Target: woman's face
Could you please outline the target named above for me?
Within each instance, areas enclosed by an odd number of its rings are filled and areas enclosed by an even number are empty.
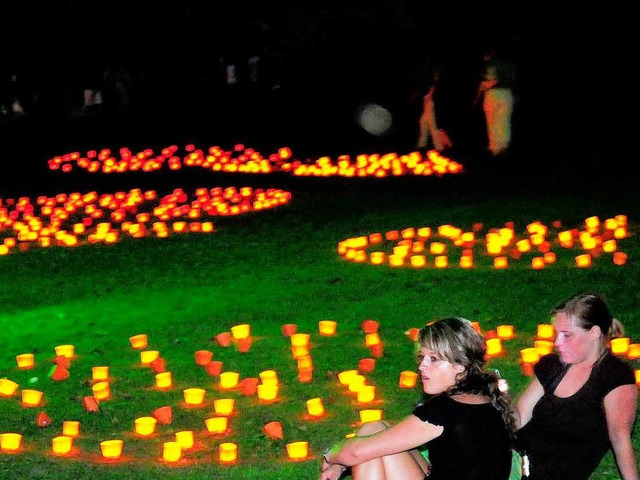
[[[566,313],[558,313],[555,318],[555,328],[557,333],[555,343],[558,352],[561,360],[565,363],[570,364],[575,364],[590,359],[597,350],[599,336],[594,331],[598,327],[594,327],[590,330],[586,330],[574,324]]]
[[[463,365],[453,364],[440,357],[432,351],[424,347],[421,347],[418,354],[418,368],[421,375],[422,384],[424,392],[431,395],[442,393],[455,384],[458,375],[464,371]]]

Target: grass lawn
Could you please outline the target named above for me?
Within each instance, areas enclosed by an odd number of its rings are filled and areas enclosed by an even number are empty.
[[[519,350],[534,345],[537,324],[548,323],[551,308],[575,292],[591,289],[603,292],[632,342],[640,342],[639,248],[640,196],[631,179],[604,166],[586,175],[577,159],[553,167],[529,166],[516,175],[494,175],[487,168],[452,176],[374,179],[296,178],[281,174],[266,176],[179,173],[162,188],[176,187],[184,177],[185,191],[226,185],[281,188],[292,193],[291,203],[269,210],[213,219],[215,232],[173,235],[165,239],[124,237],[114,245],[97,244],[70,248],[36,248],[0,257],[0,325],[4,331],[0,377],[45,393],[42,406],[24,409],[18,394],[0,399],[0,433],[17,432],[23,434],[23,448],[17,453],[0,453],[0,478],[14,479],[209,479],[214,478],[317,479],[321,453],[332,441],[357,429],[360,409],[382,409],[384,418],[394,422],[406,416],[420,398],[420,388],[399,388],[399,372],[416,369],[407,330],[443,316],[456,315],[477,321],[485,332],[507,323],[515,326],[515,338],[503,342],[505,353],[489,360],[490,367],[499,369],[515,397],[528,382],[519,365]],[[531,269],[531,253],[510,261],[509,268],[497,271],[484,251],[484,234],[511,221],[518,237],[527,237],[526,226],[535,220],[549,226],[558,219],[564,229],[584,229],[584,219],[596,215],[602,220],[627,214],[629,237],[618,240],[618,249],[629,255],[625,265],[615,266],[607,252],[594,259],[591,268],[576,268],[574,257],[583,252],[579,247],[561,248],[549,234],[557,260],[539,271]],[[452,225],[469,232],[477,222],[483,225],[476,237],[474,268],[462,269],[453,261],[446,269],[378,266],[347,261],[338,254],[338,244],[347,238],[410,228]],[[266,404],[235,389],[227,391],[193,359],[196,350],[210,350],[226,371],[238,372],[241,378],[256,377],[264,370],[277,370],[281,385],[277,402]],[[377,386],[376,401],[361,405],[337,379],[338,372],[358,368],[359,359],[371,356],[360,326],[365,319],[376,319],[385,350],[365,382]],[[281,326],[294,322],[299,332],[310,333],[314,380],[304,384],[297,379],[297,364]],[[150,349],[159,351],[174,379],[170,390],[157,390],[152,368],[141,365],[139,352],[130,346],[129,336],[147,333]],[[83,408],[82,397],[91,395],[93,366],[110,366],[111,398],[100,403],[99,411],[90,413]],[[205,419],[214,415],[213,402],[217,398],[234,398],[237,402],[226,433],[217,436],[206,431]],[[194,430],[195,444],[175,466],[162,462],[162,445],[182,430]],[[244,322],[250,324],[253,343],[248,353],[216,344],[214,336]],[[149,439],[134,434],[134,420],[166,405],[173,407],[172,423],[160,425]],[[61,433],[64,420],[79,420],[82,428],[70,456],[53,456],[50,440]],[[74,344],[76,356],[70,362],[68,379],[57,382],[49,377],[57,345]],[[123,459],[111,462],[100,459],[99,442],[109,439],[124,439]],[[287,458],[285,444],[295,441],[309,442],[309,459],[293,462]],[[225,441],[238,444],[238,462],[223,466],[218,459],[218,446]],[[182,389],[193,387],[206,389],[204,406],[186,407]],[[305,401],[316,396],[322,399],[327,413],[317,420],[307,415]],[[606,456],[593,478],[619,478],[611,456]],[[283,424],[283,439],[269,439],[262,431],[263,424],[276,420]],[[15,356],[27,352],[35,354],[35,369],[17,370]],[[327,319],[337,321],[336,336],[320,336],[317,322]],[[42,410],[50,416],[52,424],[40,428],[35,419]],[[640,428],[633,436],[635,448],[640,452]],[[461,249],[449,245],[452,259]],[[90,186],[90,175],[77,177]]]

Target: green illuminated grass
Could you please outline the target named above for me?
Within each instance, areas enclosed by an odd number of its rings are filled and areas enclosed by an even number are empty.
[[[359,324],[368,317],[379,321],[386,352],[366,379],[379,388],[376,406],[383,409],[385,418],[395,422],[410,412],[421,392],[397,388],[399,371],[415,368],[406,330],[442,316],[459,315],[479,322],[485,331],[507,322],[515,325],[517,338],[505,342],[506,355],[490,361],[491,367],[498,368],[516,396],[528,382],[518,368],[519,349],[532,345],[537,324],[548,322],[551,307],[579,290],[592,289],[604,292],[616,317],[624,323],[631,341],[640,341],[639,246],[640,199],[630,180],[601,189],[596,178],[550,180],[542,176],[500,184],[490,178],[455,177],[370,180],[225,177],[225,184],[243,186],[252,183],[293,191],[292,204],[270,211],[232,218],[214,218],[216,233],[190,234],[163,239],[123,239],[119,244],[36,250],[0,257],[1,306],[0,325],[4,331],[0,374],[26,387],[43,389],[47,403],[41,408],[23,409],[18,397],[0,398],[0,433],[14,431],[24,434],[25,449],[17,455],[0,454],[0,479],[69,479],[195,479],[226,478],[316,479],[320,468],[319,454],[334,440],[355,430],[361,408],[336,380],[338,371],[357,368],[358,359],[369,356]],[[470,271],[453,266],[447,270],[377,267],[346,262],[337,253],[337,243],[349,237],[404,228],[450,224],[469,230],[476,221],[497,228],[512,220],[521,235],[529,222],[561,220],[567,228],[581,228],[584,219],[595,214],[604,219],[617,214],[628,215],[631,235],[619,244],[630,257],[626,266],[616,267],[605,254],[588,269],[576,269],[572,259],[578,251],[562,251],[556,245],[557,263],[537,272],[529,268],[530,256],[514,262],[506,271],[496,271],[483,259]],[[217,381],[194,363],[195,350],[210,349],[227,370],[238,371],[243,378],[257,376],[261,370],[276,369],[283,385],[278,403],[261,405],[256,398],[219,390]],[[296,322],[299,331],[312,334],[313,382],[303,385],[296,379],[296,365],[280,326]],[[159,350],[174,378],[173,390],[156,391],[151,369],[140,366],[139,353],[129,346],[129,336],[147,332],[150,348]],[[109,365],[112,379],[112,399],[101,404],[100,412],[89,414],[82,409],[81,398],[90,394],[91,366]],[[204,419],[213,414],[212,398],[235,397],[238,405],[228,435],[213,437],[205,432]],[[182,464],[168,467],[160,461],[162,441],[172,440],[176,430],[195,429],[198,448],[185,454]],[[173,424],[160,426],[154,438],[140,439],[133,435],[133,420],[163,405],[173,406]],[[254,344],[248,354],[217,346],[212,337],[238,323],[251,323]],[[51,438],[60,434],[63,420],[80,420],[82,435],[76,442],[77,454],[69,459],[51,456]],[[71,378],[57,383],[47,377],[56,345],[74,343],[77,355],[70,366]],[[111,438],[125,439],[125,460],[107,465],[99,459],[99,441]],[[207,388],[207,407],[190,409],[182,406],[182,389],[195,386]],[[239,464],[225,467],[217,462],[217,444],[229,440],[239,444]],[[295,463],[286,459],[286,442],[308,440],[313,459]],[[328,414],[315,422],[305,418],[305,399],[322,397]],[[283,422],[284,440],[268,440],[260,429],[270,419]],[[14,355],[33,351],[37,362],[35,370],[17,371]],[[339,322],[336,337],[320,337],[316,324],[325,318]],[[609,455],[593,477],[600,479],[619,478]],[[34,420],[42,409],[53,419],[50,427],[39,428]],[[200,178],[196,186],[220,186],[221,177]],[[640,451],[640,431],[636,430],[633,443]]]

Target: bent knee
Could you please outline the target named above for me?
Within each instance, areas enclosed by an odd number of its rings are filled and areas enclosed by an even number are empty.
[[[360,427],[357,432],[355,436],[364,436],[371,435],[375,433],[379,432],[388,428],[391,426],[388,422],[381,420],[376,421],[368,422]]]

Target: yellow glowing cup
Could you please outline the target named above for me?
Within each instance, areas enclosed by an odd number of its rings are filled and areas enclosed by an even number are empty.
[[[554,342],[549,340],[534,340],[534,347],[537,351],[540,356],[543,356],[553,352],[554,346]]]
[[[156,387],[160,389],[168,389],[172,387],[172,372],[162,372],[155,375]]]
[[[322,399],[318,397],[306,400],[307,410],[309,415],[317,417],[322,416],[325,412],[324,405]]]
[[[175,433],[175,438],[176,442],[180,444],[182,450],[187,450],[192,448],[194,444],[194,435],[193,431],[189,430],[179,431]]]
[[[183,389],[183,394],[186,405],[201,405],[204,401],[206,391],[201,388],[189,388],[184,390]]]
[[[319,322],[319,333],[324,336],[332,336],[336,334],[337,326],[337,322],[332,320],[323,320]]]
[[[338,374],[338,379],[340,383],[344,385],[348,385],[355,376],[358,375],[358,370],[352,369],[354,370],[346,370],[339,373]]]
[[[306,346],[309,344],[310,340],[310,335],[305,333],[295,333],[290,336],[290,341],[292,346]]]
[[[486,353],[488,356],[499,355],[502,351],[502,340],[498,337],[493,337],[495,338],[490,338],[485,341],[486,345]]]
[[[626,337],[617,338],[611,339],[610,344],[611,351],[613,354],[620,355],[626,354],[629,348],[630,342],[630,338]]]
[[[537,337],[540,339],[551,339],[553,338],[555,334],[555,330],[553,325],[549,324],[539,324],[537,327]]]
[[[68,437],[75,438],[79,436],[80,428],[80,421],[63,421],[62,434]]]
[[[535,363],[539,361],[540,355],[536,348],[525,348],[520,350],[520,354],[522,362],[529,363]]]
[[[212,417],[205,419],[205,423],[208,433],[219,434],[223,433],[227,430],[228,424],[228,417],[224,416],[217,417]]]
[[[30,407],[34,407],[39,406],[42,400],[43,396],[43,392],[41,391],[30,389],[22,389],[22,402],[23,406]]]
[[[159,357],[159,351],[155,350],[147,350],[140,352],[140,356],[141,362],[144,365],[148,365],[150,364]]]
[[[173,441],[163,443],[163,460],[168,463],[171,463],[179,461],[182,455],[182,449],[181,445],[177,442]]]
[[[18,368],[23,369],[30,369],[34,367],[35,363],[34,355],[30,353],[22,354],[16,356],[16,360]]]
[[[130,341],[132,348],[137,349],[142,349],[147,348],[148,343],[148,339],[146,334],[140,334],[130,337]]]
[[[287,444],[286,446],[288,457],[292,460],[297,460],[306,459],[308,456],[308,442],[304,441],[298,441],[292,442]]]
[[[92,380],[95,382],[101,381],[105,381],[109,379],[109,367],[107,366],[95,366],[93,367],[92,368]]]
[[[512,325],[500,325],[496,327],[496,329],[497,335],[502,339],[511,339],[514,335],[514,326]]]
[[[19,384],[11,380],[4,378],[0,379],[0,396],[4,396],[8,397],[14,395],[19,387]]]
[[[238,448],[236,444],[231,442],[226,442],[219,445],[219,459],[221,463],[232,463],[236,461],[238,453]]]
[[[278,385],[268,384],[261,384],[257,386],[258,398],[263,401],[269,402],[277,399],[279,389]]]
[[[357,393],[357,400],[362,403],[372,402],[375,398],[376,387],[372,385],[364,385]]]
[[[216,414],[221,415],[230,415],[233,413],[235,405],[235,400],[228,398],[221,399],[214,399],[214,410]]]
[[[360,391],[365,384],[366,380],[366,378],[362,375],[359,375],[359,374],[352,377],[348,385],[348,390],[351,392],[356,393]]]
[[[92,386],[93,395],[95,399],[101,401],[108,400],[110,397],[110,386],[109,382],[105,381],[101,381],[94,384]]]
[[[52,439],[52,450],[54,454],[59,455],[64,455],[68,454],[71,450],[73,442],[72,437],[64,436],[57,436]]]
[[[144,417],[140,417],[135,419],[134,424],[135,432],[140,435],[145,436],[151,435],[155,432],[157,423],[157,419],[155,417],[148,416]]]
[[[401,371],[399,381],[399,386],[402,388],[412,388],[416,386],[418,376],[417,372],[411,371]]]
[[[308,356],[309,354],[309,349],[308,345],[298,345],[294,346],[291,346],[292,355],[294,359],[297,359],[301,357]]]
[[[4,433],[0,435],[0,450],[7,452],[14,452],[18,451],[21,447],[22,441],[22,435],[17,433]]]
[[[236,372],[228,371],[226,372],[222,372],[219,377],[220,379],[220,387],[226,389],[230,389],[234,388],[238,386],[240,375]]]
[[[231,333],[234,339],[241,339],[248,338],[250,334],[250,325],[248,324],[240,324],[232,327],[231,328]]]
[[[366,423],[374,421],[378,421],[382,419],[382,410],[378,409],[366,409],[360,411],[359,414],[361,423]]]
[[[259,373],[260,380],[263,385],[278,385],[279,381],[277,373],[275,370],[266,370]]]
[[[75,349],[74,345],[60,345],[55,347],[55,351],[57,356],[64,356],[64,357],[69,359],[73,358],[75,353]]]
[[[101,442],[100,443],[100,450],[103,457],[107,459],[117,459],[121,457],[123,451],[123,447],[124,443],[123,440],[106,440]]]

